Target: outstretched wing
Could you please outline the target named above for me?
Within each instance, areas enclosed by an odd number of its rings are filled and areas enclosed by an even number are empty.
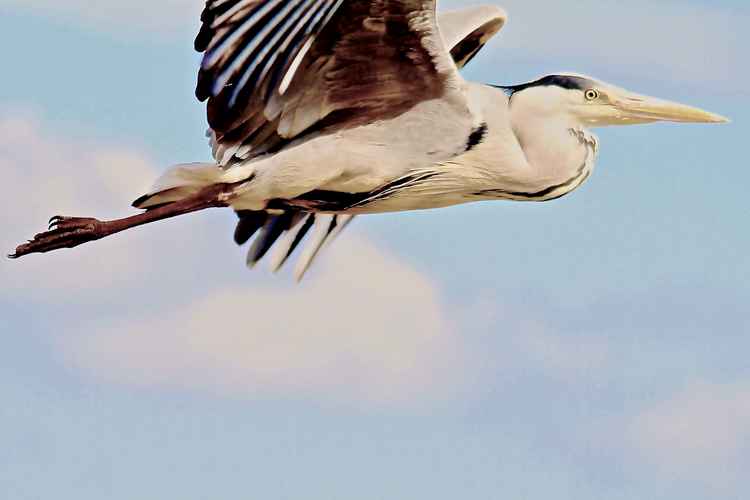
[[[434,0],[208,0],[202,16],[203,24],[195,45],[197,50],[204,52],[196,92],[198,99],[208,101],[208,116],[215,156],[224,167],[282,147],[286,143],[317,127],[335,125],[340,127],[357,126],[359,117],[366,116],[367,121],[380,120],[399,114],[420,102],[454,92],[459,99],[460,75],[438,31]]]
[[[275,271],[283,266],[305,238],[309,235],[308,241],[295,267],[295,277],[301,279],[324,246],[330,244],[340,232],[352,222],[354,215],[330,215],[300,212],[285,212],[280,215],[271,215],[265,212],[242,211],[238,213],[239,220],[235,234],[235,241],[242,246],[258,233],[248,253],[247,263],[252,268],[277,242],[271,268]],[[459,69],[469,62],[476,54],[505,24],[506,16],[504,11],[496,7],[482,6],[441,13],[438,19],[440,32],[456,64]]]

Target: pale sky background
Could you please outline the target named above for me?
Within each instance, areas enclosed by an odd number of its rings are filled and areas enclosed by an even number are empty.
[[[295,285],[289,272],[245,271],[243,250],[231,243],[234,215],[225,210],[179,218],[70,251],[0,263],[0,499],[140,500],[233,498],[334,500],[563,499],[745,499],[750,488],[750,257],[748,186],[750,6],[743,0],[533,2],[508,0],[509,25],[466,70],[467,77],[491,83],[517,83],[564,69],[587,73],[633,90],[700,106],[734,119],[728,126],[659,125],[601,130],[602,152],[594,178],[570,196],[545,204],[484,203],[430,212],[363,217],[325,254],[302,285]],[[0,248],[5,254],[56,213],[113,217],[129,213],[127,206],[168,164],[208,159],[203,108],[192,98],[198,57],[191,49],[201,5],[199,0],[0,0],[0,46],[4,47],[0,86]]]

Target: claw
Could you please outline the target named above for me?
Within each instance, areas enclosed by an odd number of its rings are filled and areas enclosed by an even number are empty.
[[[48,230],[52,230],[57,228],[63,224],[67,221],[73,222],[78,218],[71,217],[67,217],[58,215],[53,217],[49,221]]]

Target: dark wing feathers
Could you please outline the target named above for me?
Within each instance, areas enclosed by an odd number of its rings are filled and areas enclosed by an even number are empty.
[[[274,215],[259,211],[237,211],[239,220],[235,234],[235,241],[242,245],[260,229],[248,252],[247,265],[252,268],[265,256],[275,244],[277,252],[272,265],[273,271],[277,271],[283,267],[308,234],[317,226],[317,230],[309,240],[306,250],[297,263],[295,274],[298,280],[302,279],[322,247],[330,242],[353,220],[355,216],[342,214],[328,215],[297,211],[289,211]]]
[[[318,29],[320,24],[341,3],[328,0],[271,0],[257,4],[257,8],[244,10],[245,16],[233,29],[226,29],[224,35],[217,38],[207,50],[202,67],[204,77],[198,89],[199,98],[207,98],[219,95],[231,81],[231,88],[227,107],[233,108],[241,96],[256,92],[259,84],[267,84],[278,80],[278,74],[288,63],[288,58],[299,50],[305,38]],[[225,16],[213,22],[217,23],[225,19],[230,24],[237,16]],[[267,101],[268,93],[266,88],[261,96]],[[265,80],[273,72],[274,79]]]
[[[287,211],[279,215],[268,217],[258,236],[254,241],[249,251],[247,258],[247,264],[251,267],[264,257],[281,235],[293,227],[295,220],[299,218],[300,214],[291,211]]]
[[[421,40],[432,33],[414,33],[410,20],[419,10],[433,16],[434,0],[208,0],[201,17],[203,23],[195,42],[195,49],[204,53],[195,95],[201,100],[208,100],[209,135],[216,161],[228,168],[236,161],[272,151],[318,122],[325,127],[325,116],[346,110],[367,108],[370,117],[402,110],[415,102],[439,94],[441,81],[451,75],[440,75],[433,55]],[[330,243],[355,217],[351,215],[334,215],[288,210],[283,212],[237,211],[239,219],[234,237],[237,244],[243,245],[255,237],[248,254],[248,266],[254,266],[276,244],[278,251],[272,264],[274,270],[281,268],[307,236],[308,243],[294,273],[300,280],[324,245]],[[503,12],[478,9],[442,15],[440,20],[453,23],[449,49],[458,68],[463,67],[503,25]],[[472,31],[461,32],[467,24],[475,26]]]
[[[315,222],[315,214],[311,213],[302,213],[302,221],[291,228],[287,237],[285,246],[280,247],[280,252],[281,252],[277,261],[273,266],[275,271],[283,267],[289,258],[299,246],[302,241],[313,226]]]
[[[277,143],[292,140],[337,111],[367,109],[369,119],[391,116],[421,101],[439,96],[456,71],[437,32],[433,0],[208,0],[202,16],[203,24],[195,42],[196,48],[204,53],[196,89],[197,98],[208,101],[207,112],[216,159],[224,167],[266,152],[266,140]],[[343,121],[336,126],[355,126],[356,122]]]
[[[239,218],[234,235],[234,240],[236,244],[243,245],[251,239],[260,228],[264,226],[269,216],[265,211],[257,211],[244,210],[236,212]]]

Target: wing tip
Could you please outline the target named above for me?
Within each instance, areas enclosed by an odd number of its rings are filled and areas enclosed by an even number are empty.
[[[304,246],[304,250],[297,261],[293,274],[295,282],[300,283],[306,275],[321,250],[332,242],[355,216],[342,214],[321,216],[311,212],[287,211],[278,215],[270,215],[264,211],[238,211],[237,214],[240,219],[234,235],[235,242],[242,245],[250,240],[258,230],[262,231],[255,238],[247,253],[245,263],[248,269],[254,269],[273,247],[277,249],[270,266],[272,273],[279,273],[298,249]],[[307,245],[301,244],[309,236]]]

